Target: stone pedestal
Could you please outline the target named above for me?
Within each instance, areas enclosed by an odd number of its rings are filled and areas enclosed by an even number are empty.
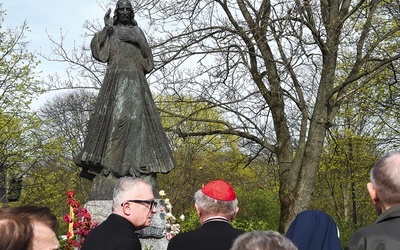
[[[88,211],[91,215],[92,221],[97,223],[99,224],[105,220],[112,211],[112,200],[94,200],[92,201],[88,201],[84,206]]]
[[[142,238],[140,239],[142,246],[142,250],[166,250],[168,245],[168,240],[164,237],[159,239],[153,238]]]
[[[163,234],[166,222],[165,214],[165,210],[159,208],[164,207],[164,199],[156,199],[157,204],[157,213],[154,215],[150,226],[146,228],[139,230],[136,232],[139,236],[142,246],[142,250],[167,250],[168,241]],[[112,211],[112,200],[92,200],[94,201],[89,201],[85,204],[85,208],[88,210],[92,217],[92,221],[99,224],[105,220]]]

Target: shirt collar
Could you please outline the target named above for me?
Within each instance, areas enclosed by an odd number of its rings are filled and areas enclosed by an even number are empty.
[[[208,222],[215,221],[220,221],[225,222],[230,224],[230,223],[225,217],[221,216],[213,216],[208,218],[204,221],[203,225],[204,224]]]

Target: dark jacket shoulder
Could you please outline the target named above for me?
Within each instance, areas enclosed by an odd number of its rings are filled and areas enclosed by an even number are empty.
[[[395,205],[380,215],[374,224],[362,228],[356,231],[349,241],[345,249],[348,250],[357,249],[361,250],[384,249],[399,249],[400,243],[400,205]]]
[[[132,223],[123,217],[119,215],[115,214],[110,214],[107,219],[98,226],[91,231],[85,240],[81,250],[123,250],[127,249],[134,250],[141,250],[141,244],[138,237],[135,232],[136,230]]]
[[[199,228],[195,230],[177,235],[171,239],[168,245],[168,250],[185,250],[189,249],[194,250],[229,250],[233,242],[236,238],[245,231],[233,228],[231,224],[227,222],[219,221],[211,221],[204,224]]]

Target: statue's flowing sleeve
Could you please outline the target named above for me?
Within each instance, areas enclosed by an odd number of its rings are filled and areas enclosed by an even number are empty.
[[[97,60],[101,62],[107,62],[109,58],[110,46],[110,37],[112,33],[113,29],[107,28],[107,27],[102,30],[96,33],[93,38],[91,42],[91,46],[92,56]]]
[[[154,67],[154,62],[152,52],[148,44],[147,40],[143,31],[137,26],[135,26],[135,34],[139,37],[138,42],[139,40],[140,47],[143,53],[142,52],[143,57],[141,59],[143,67],[143,69],[146,74],[152,71]]]

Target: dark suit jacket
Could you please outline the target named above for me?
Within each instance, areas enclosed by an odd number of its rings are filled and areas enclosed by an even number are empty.
[[[110,214],[108,218],[98,226],[91,231],[85,240],[81,250],[141,250],[141,244],[138,237],[135,233],[136,229],[128,220],[121,216],[116,214]]]
[[[344,250],[368,250],[385,249],[389,250],[394,249],[400,249],[400,204],[391,207],[380,215],[374,224],[360,229],[352,236]]]
[[[244,232],[244,231],[233,228],[229,222],[221,220],[217,219],[218,220],[211,220],[206,222],[199,228],[195,230],[186,233],[178,234],[170,240],[168,246],[167,250],[228,250],[230,249],[235,238]]]

